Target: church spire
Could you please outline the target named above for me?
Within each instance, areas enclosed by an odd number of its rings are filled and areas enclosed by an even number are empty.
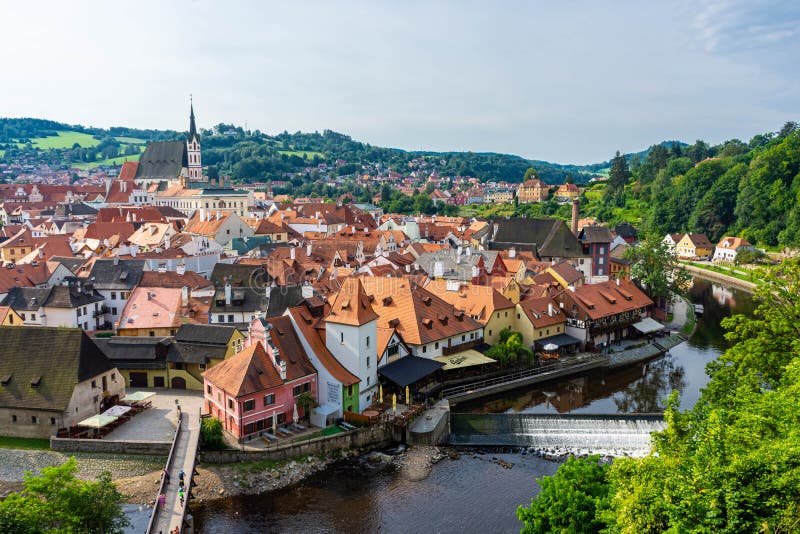
[[[195,117],[193,109],[193,104],[192,97],[190,94],[190,126],[189,130],[188,139],[190,141],[197,137],[197,132],[196,128]]]

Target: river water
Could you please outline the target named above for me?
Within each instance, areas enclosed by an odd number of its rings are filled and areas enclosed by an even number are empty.
[[[519,504],[528,504],[537,491],[536,478],[554,473],[558,464],[531,455],[509,454],[468,454],[454,460],[447,458],[432,466],[427,478],[410,477],[402,469],[356,461],[342,462],[291,488],[263,495],[227,498],[205,504],[195,510],[195,524],[200,533],[293,532],[370,533],[429,533],[518,532],[521,526],[513,513]],[[719,321],[733,313],[752,314],[753,304],[751,296],[745,292],[696,278],[691,292],[692,302],[704,304],[705,310],[694,334],[688,341],[672,349],[668,355],[645,364],[603,373],[594,372],[583,376],[537,386],[456,407],[458,411],[480,412],[563,413],[607,414],[655,412],[663,409],[663,401],[672,389],[679,389],[682,408],[689,408],[697,401],[701,388],[709,381],[704,367],[727,347]],[[513,463],[510,469],[493,460],[495,458]]]

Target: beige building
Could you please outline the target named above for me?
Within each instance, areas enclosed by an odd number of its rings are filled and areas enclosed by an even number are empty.
[[[538,179],[530,179],[521,184],[517,190],[517,196],[519,203],[537,203],[546,201],[548,196],[550,187]]]
[[[125,381],[117,369],[84,332],[78,329],[22,326],[14,328],[0,328],[0,435],[35,438],[48,438],[56,433],[58,429],[75,426],[84,419],[102,412],[125,396]]]
[[[237,190],[230,187],[187,188],[185,182],[173,186],[157,194],[154,201],[156,205],[175,208],[188,216],[199,209],[214,210],[228,210],[234,212],[241,217],[246,215],[254,204],[253,191]]]

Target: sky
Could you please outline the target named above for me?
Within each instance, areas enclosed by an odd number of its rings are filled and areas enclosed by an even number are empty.
[[[562,163],[589,163],[607,160],[618,150],[632,153],[663,140],[719,142],[779,129],[787,120],[800,120],[800,2],[773,0],[728,1],[706,0],[649,2],[625,1],[393,1],[261,2],[187,0],[120,2],[37,2],[0,0],[0,116],[45,118],[73,124],[188,130],[189,94],[193,95],[199,128],[209,128],[224,121],[268,133],[334,130],[374,145],[416,150],[500,152]]]

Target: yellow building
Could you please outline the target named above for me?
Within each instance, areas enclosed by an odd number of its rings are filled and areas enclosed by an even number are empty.
[[[675,246],[675,252],[679,257],[690,258],[707,258],[713,256],[715,247],[708,239],[705,234],[685,234],[678,242]]]
[[[11,307],[7,306],[0,306],[0,326],[23,326],[24,322],[20,315],[15,312]]]
[[[540,298],[525,298],[516,306],[517,318],[516,330],[522,334],[524,344],[531,347],[535,341],[566,333],[566,317],[552,298],[548,297]]]
[[[549,193],[549,187],[538,179],[530,179],[521,184],[517,190],[518,203],[540,203],[546,201]]]
[[[457,310],[462,311],[474,319],[484,327],[484,342],[491,345],[497,343],[500,338],[500,331],[505,328],[513,329],[516,321],[515,304],[491,286],[462,284],[454,280],[433,280],[424,288],[450,304]]]

